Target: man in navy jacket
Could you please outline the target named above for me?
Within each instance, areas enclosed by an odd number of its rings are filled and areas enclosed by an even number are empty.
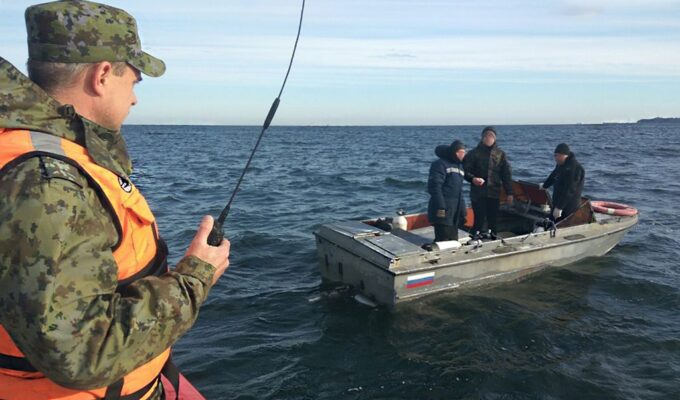
[[[458,240],[458,226],[464,221],[466,210],[465,202],[462,194],[462,190],[465,174],[462,161],[465,156],[465,147],[461,141],[456,140],[450,145],[441,145],[436,147],[435,154],[440,158],[431,164],[428,181],[428,192],[431,196],[428,206],[428,218],[435,230],[435,241]]]

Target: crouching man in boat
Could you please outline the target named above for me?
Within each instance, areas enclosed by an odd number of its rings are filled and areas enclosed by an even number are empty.
[[[154,77],[164,74],[165,63],[142,51],[134,18],[123,10],[87,1],[60,1],[29,7],[26,12],[29,58],[27,65],[30,79],[0,57],[0,247],[0,399],[93,399],[97,398],[156,399],[163,397],[161,373],[175,386],[179,378],[170,361],[170,346],[191,328],[212,286],[228,267],[229,243],[226,239],[216,248],[206,244],[213,220],[205,216],[185,255],[173,269],[168,269],[166,243],[160,238],[154,217],[146,201],[130,179],[131,163],[120,129],[130,109],[137,101],[133,90],[143,74]]]
[[[474,213],[474,225],[472,229],[473,234],[480,232],[485,233],[488,228],[494,236],[497,232],[497,222],[500,206],[501,184],[506,192],[508,203],[513,204],[512,178],[510,164],[505,153],[497,144],[497,132],[493,126],[488,126],[482,130],[481,140],[477,147],[470,151],[465,158],[464,163],[466,176],[472,177],[468,181],[472,183],[470,193],[471,203]]]
[[[556,221],[562,220],[570,215],[577,210],[580,204],[585,175],[585,171],[567,144],[561,143],[556,148],[554,152],[554,158],[557,165],[542,185],[542,187],[546,189],[554,185],[552,200],[553,205],[552,214],[552,218]]]
[[[440,145],[435,148],[435,154],[440,158],[431,164],[428,180],[428,192],[431,196],[428,205],[428,220],[434,226],[435,234],[435,242],[453,240],[458,240],[458,228],[464,221],[466,210],[465,202],[462,194],[462,190],[465,173],[462,162],[465,156],[465,147],[461,141],[456,140],[450,145]]]

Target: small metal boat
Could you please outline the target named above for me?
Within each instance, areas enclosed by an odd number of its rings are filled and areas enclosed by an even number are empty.
[[[549,221],[550,195],[533,183],[517,181],[512,183],[516,201],[510,206],[502,193],[498,237],[476,237],[470,240],[470,230],[474,217],[472,210],[468,208],[465,228],[459,231],[460,244],[453,246],[431,246],[434,238],[434,229],[429,223],[426,214],[406,215],[407,229],[396,228],[389,217],[362,221],[346,221],[324,224],[315,233],[321,273],[324,281],[350,286],[365,298],[390,307],[398,303],[434,293],[514,280],[550,266],[562,266],[589,257],[602,256],[616,246],[622,238],[638,221],[638,215],[601,214],[594,212],[589,200],[584,198],[579,209],[571,215],[555,224]]]

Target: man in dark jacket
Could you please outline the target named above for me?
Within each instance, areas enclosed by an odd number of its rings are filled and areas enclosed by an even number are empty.
[[[463,143],[457,140],[450,145],[441,145],[436,147],[435,154],[440,158],[431,164],[428,181],[428,192],[431,196],[428,206],[428,218],[435,230],[435,241],[458,240],[458,227],[464,219],[466,209],[462,192],[464,173],[462,161],[465,156],[465,149]]]
[[[556,163],[556,167],[542,185],[543,188],[548,188],[554,186],[552,199],[553,205],[552,215],[553,219],[557,221],[565,218],[577,210],[580,204],[585,175],[585,171],[574,155],[567,144],[561,143],[555,149],[554,156]]]
[[[470,194],[472,206],[474,213],[474,225],[471,232],[485,232],[488,228],[493,234],[497,233],[497,219],[500,203],[501,184],[503,186],[509,203],[513,203],[513,198],[511,168],[504,151],[499,148],[496,142],[497,131],[494,127],[490,126],[483,129],[482,138],[477,147],[468,153],[464,160],[466,179],[472,183]]]

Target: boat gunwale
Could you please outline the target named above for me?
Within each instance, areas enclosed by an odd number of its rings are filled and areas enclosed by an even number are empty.
[[[491,259],[496,259],[544,250],[562,246],[566,244],[578,243],[590,241],[618,233],[622,231],[631,229],[639,219],[638,215],[633,216],[617,216],[614,224],[621,224],[627,222],[624,226],[593,236],[570,240],[567,238],[565,242],[555,243],[549,243],[543,246],[532,248],[526,248],[518,249],[502,254],[490,254],[471,259],[463,260],[459,260],[447,263],[427,262],[431,265],[425,265],[408,269],[408,267],[397,267],[394,269],[385,268],[361,256],[347,248],[339,245],[320,235],[319,232],[313,232],[314,235],[326,241],[377,268],[395,277],[421,272],[425,272],[455,266]],[[561,229],[563,230],[581,227],[585,225],[579,225],[571,227]],[[500,239],[492,242],[485,242],[488,244],[502,242]],[[605,225],[600,221],[596,221],[591,224]],[[540,232],[544,234],[549,234],[549,232]],[[399,257],[395,257],[391,260],[399,259]],[[610,224],[610,221],[605,224]]]

